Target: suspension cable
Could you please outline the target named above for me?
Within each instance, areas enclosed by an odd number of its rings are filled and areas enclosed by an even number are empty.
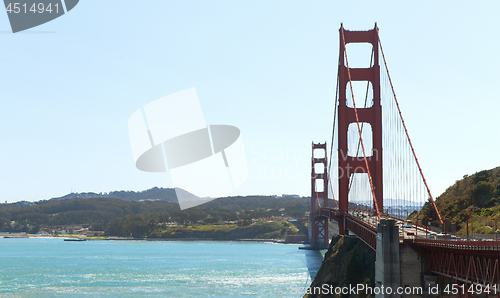
[[[365,164],[369,178],[371,188],[374,202],[376,208],[377,214],[379,220],[381,219],[376,198],[372,179],[366,155],[364,144],[362,139],[362,135],[361,128],[359,123],[359,119],[355,102],[352,83],[350,70],[348,60],[346,48],[346,44],[345,39],[344,30],[342,27],[342,40],[344,48],[344,52],[346,60],[347,71],[348,73],[349,81],[353,103],[356,119],[357,126],[361,143]]]
[[[332,133],[331,145],[330,154],[330,158],[327,170],[328,174],[328,176],[327,174],[328,179],[327,183],[329,184],[332,195],[332,198],[334,202],[337,206],[338,208],[338,204],[335,200],[335,195],[333,189],[333,187],[331,181],[331,165],[333,153],[334,140],[336,123],[337,111],[338,94],[339,84],[339,77],[337,73],[336,91],[335,95],[334,108],[334,115]],[[340,58],[338,64],[340,65]]]
[[[387,73],[389,81],[395,101],[398,112],[402,122],[403,127],[405,132],[411,149],[418,168],[426,188],[430,199],[438,216],[439,220],[442,225],[443,221],[441,217],[429,188],[418,160],[416,156],[415,151],[408,133],[399,105],[388,69],[387,64],[380,40],[378,28],[376,28],[377,36],[384,63]]]
[[[334,114],[333,124],[332,133],[331,144],[330,155],[330,159],[328,167],[329,170],[331,167],[332,155],[333,151],[334,139],[336,123],[337,109],[338,96],[339,82],[339,77],[337,74],[336,93],[335,97]]]

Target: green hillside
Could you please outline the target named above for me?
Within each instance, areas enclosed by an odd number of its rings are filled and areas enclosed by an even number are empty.
[[[474,233],[485,234],[493,234],[495,231],[495,221],[499,219],[500,211],[500,166],[494,169],[481,171],[470,176],[466,175],[461,180],[457,180],[455,184],[449,187],[443,194],[436,198],[436,205],[443,219],[457,224],[457,235],[466,235],[466,225],[467,215],[469,218],[469,225],[473,227]],[[439,226],[438,218],[431,205],[428,201],[418,216],[419,219],[429,217],[433,218],[432,225]],[[416,220],[416,214],[413,214],[411,219]]]
[[[43,230],[50,230],[51,226],[62,226],[81,225],[88,229],[105,231],[110,236],[164,238],[202,238],[225,239],[260,238],[283,238],[287,235],[303,234],[307,228],[300,225],[296,226],[287,222],[283,217],[294,218],[304,217],[310,206],[310,198],[260,196],[233,197],[220,198],[199,206],[190,209],[180,210],[179,205],[175,203],[162,201],[148,201],[136,202],[113,198],[79,198],[44,201],[38,202],[32,205],[24,206],[17,204],[0,204],[0,232],[24,232],[33,234]]]

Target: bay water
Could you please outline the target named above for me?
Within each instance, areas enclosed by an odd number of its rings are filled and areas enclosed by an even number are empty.
[[[297,289],[309,286],[321,264],[324,255],[317,251],[299,250],[299,245],[258,242],[172,241],[94,241],[75,242],[65,241],[60,238],[0,238],[0,297],[302,297]]]

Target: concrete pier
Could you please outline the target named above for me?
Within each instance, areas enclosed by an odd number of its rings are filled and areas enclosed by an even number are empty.
[[[393,291],[402,286],[401,285],[401,262],[399,236],[399,229],[394,220],[388,220],[382,219],[378,225],[377,238],[377,245],[375,271],[375,287],[382,288],[390,287]],[[402,295],[392,294],[388,294],[384,292],[384,294],[380,293],[375,295],[376,298],[398,298]]]

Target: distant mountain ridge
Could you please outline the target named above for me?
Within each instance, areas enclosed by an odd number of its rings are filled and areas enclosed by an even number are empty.
[[[52,198],[48,201],[54,201],[70,199],[85,198],[97,198],[101,197],[110,198],[115,198],[120,199],[126,201],[162,201],[173,202],[177,203],[176,189],[172,188],[162,188],[154,187],[148,190],[140,191],[114,191],[107,193],[81,192],[83,193],[71,193],[61,197]],[[200,199],[200,198],[182,189],[177,188],[177,192],[182,192],[184,197],[191,197],[194,199]]]

